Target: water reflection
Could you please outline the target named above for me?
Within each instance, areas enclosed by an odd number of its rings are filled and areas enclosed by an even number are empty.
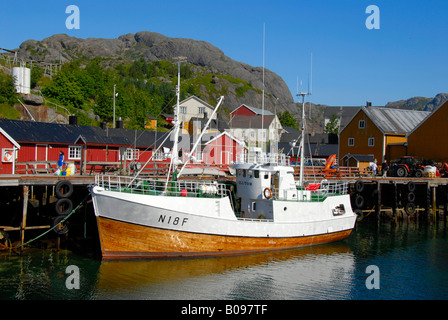
[[[216,300],[226,299],[233,300],[249,299],[257,300],[378,299],[448,299],[448,240],[445,223],[430,225],[414,223],[379,223],[359,226],[347,240],[332,244],[271,253],[213,258],[146,260],[97,260],[68,251],[60,251],[28,249],[22,256],[9,253],[0,253],[0,299],[48,299],[69,300],[119,299]],[[380,290],[370,290],[366,286],[366,268],[372,264],[380,269]],[[78,266],[80,271],[80,290],[69,290],[66,286],[67,275],[66,268],[70,265]]]
[[[235,299],[329,299],[344,299],[349,295],[354,267],[354,257],[347,245],[343,243],[311,247],[294,250],[262,254],[214,258],[167,260],[127,260],[105,261],[101,263],[93,299]]]

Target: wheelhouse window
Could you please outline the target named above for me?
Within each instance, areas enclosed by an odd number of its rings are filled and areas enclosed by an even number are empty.
[[[77,160],[81,159],[82,151],[82,146],[69,146],[69,150],[68,159],[73,160]]]

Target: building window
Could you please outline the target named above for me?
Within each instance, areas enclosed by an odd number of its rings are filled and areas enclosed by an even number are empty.
[[[139,160],[139,149],[126,148],[126,160],[130,161],[134,161]]]
[[[355,141],[353,137],[349,137],[351,138],[348,138],[348,146],[354,146],[354,143]]]
[[[82,151],[82,146],[69,146],[69,150],[68,159],[71,160],[77,160],[81,159]]]
[[[365,128],[365,120],[359,120],[359,128],[361,129]]]
[[[183,106],[181,106],[180,109],[180,114],[186,114],[187,112],[187,107]]]
[[[205,107],[198,107],[199,111],[197,112],[200,114],[205,114]]]
[[[368,140],[368,145],[369,147],[373,147],[375,144],[375,139],[374,137],[370,137]]]

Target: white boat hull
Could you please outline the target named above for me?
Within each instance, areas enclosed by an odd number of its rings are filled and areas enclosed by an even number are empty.
[[[355,224],[356,217],[351,209],[349,195],[332,196],[320,202],[278,201],[266,200],[266,205],[270,205],[276,214],[274,220],[238,219],[235,215],[228,197],[218,198],[206,198],[158,196],[111,191],[95,186],[91,191],[100,234],[103,257],[126,256],[174,256],[230,254],[291,248],[335,241],[348,237]],[[347,209],[344,215],[335,216],[332,209],[343,204]]]

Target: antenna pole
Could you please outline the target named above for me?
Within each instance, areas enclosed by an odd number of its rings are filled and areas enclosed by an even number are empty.
[[[300,171],[299,182],[300,186],[303,186],[304,178],[304,153],[305,133],[306,124],[305,113],[305,96],[310,95],[311,95],[312,85],[312,83],[309,87],[309,88],[308,92],[303,92],[302,89],[302,81],[301,84],[301,88],[300,92],[296,95],[302,97],[302,115],[301,138],[300,159]],[[312,54],[311,57],[311,78],[310,82],[312,82]]]
[[[263,25],[263,61],[262,80],[263,84],[261,85],[263,86],[262,91],[262,114],[261,129],[262,147],[263,151],[265,151],[264,149],[265,147],[264,136],[264,106],[265,86],[265,22]]]

